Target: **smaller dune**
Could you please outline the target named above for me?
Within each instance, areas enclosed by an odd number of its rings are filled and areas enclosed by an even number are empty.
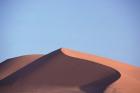
[[[34,61],[42,56],[41,54],[36,54],[32,55],[29,55],[21,56],[13,58],[8,59],[1,63],[0,64],[0,80],[1,80],[15,72],[20,69],[29,64],[33,61]]]

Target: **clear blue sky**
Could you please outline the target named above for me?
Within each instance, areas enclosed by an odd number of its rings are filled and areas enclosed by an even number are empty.
[[[139,42],[140,38],[140,0],[0,0],[0,60],[2,61],[6,59],[6,58],[18,56],[28,54],[41,53],[46,54],[52,51],[61,47],[64,47],[73,49],[98,55],[118,60],[131,64],[135,65],[140,66],[140,46]]]

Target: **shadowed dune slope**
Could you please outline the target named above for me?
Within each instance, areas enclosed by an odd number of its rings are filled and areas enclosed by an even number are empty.
[[[111,67],[115,69],[121,73],[121,78],[112,84],[106,89],[105,93],[140,93],[140,67],[138,67],[130,65],[124,63],[120,63],[119,61],[112,60],[107,58],[101,57],[94,55],[84,53],[76,51],[75,51],[68,49],[62,49],[63,52],[67,55],[77,58],[84,59],[98,63]]]
[[[24,67],[13,74],[0,81],[0,91],[3,93],[103,93],[104,89],[110,84],[116,80],[120,77],[120,73],[114,69],[110,67],[100,64],[83,59],[74,57],[71,57],[71,55],[67,55],[67,53],[65,53],[64,49],[59,49],[49,54],[44,56],[33,62],[25,67]]]
[[[44,55],[39,54],[41,55],[37,54],[33,54],[35,55],[27,55],[13,58],[6,60],[0,64],[0,80],[1,80],[15,72],[23,67],[27,65],[33,61],[41,57],[42,56]]]

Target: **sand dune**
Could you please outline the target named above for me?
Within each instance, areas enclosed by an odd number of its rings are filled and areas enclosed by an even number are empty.
[[[9,58],[11,59],[6,60],[0,64],[0,80],[1,80],[15,72],[23,67],[27,65],[33,61],[37,59],[43,55],[35,54],[33,55],[27,55],[13,58]]]
[[[97,56],[83,53],[75,51],[68,49],[62,48],[39,58],[31,63],[19,69],[15,70],[16,72],[8,76],[2,80],[0,82],[0,93],[140,93],[140,68],[138,67],[133,66],[109,59],[102,57]]]
[[[103,93],[104,89],[110,84],[114,81],[118,79],[120,76],[119,72],[118,72],[114,69],[107,66],[96,63],[89,61],[83,59],[75,58],[65,55],[62,49],[53,52],[40,58],[27,66],[19,70],[15,73],[0,81],[0,91],[3,93]]]

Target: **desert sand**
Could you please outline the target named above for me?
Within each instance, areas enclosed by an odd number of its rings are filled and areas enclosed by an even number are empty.
[[[4,72],[5,76],[0,76],[4,78],[0,81],[0,93],[140,93],[140,68],[126,64],[122,63],[121,62],[98,56],[84,53],[72,50],[63,48],[62,48],[43,56],[28,61],[28,64],[24,65],[23,66],[20,61],[18,65],[22,65],[17,69],[15,69],[11,72]],[[3,69],[7,69],[9,67],[3,67]],[[17,63],[17,60],[12,61],[16,63]],[[16,67],[16,64],[14,67],[14,64],[12,68]],[[10,61],[6,63],[10,64]],[[5,74],[7,73],[10,75]]]

